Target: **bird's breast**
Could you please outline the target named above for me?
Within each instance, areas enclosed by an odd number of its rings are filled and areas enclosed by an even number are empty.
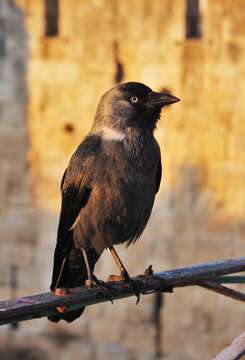
[[[91,167],[93,175],[92,191],[91,191],[88,203],[85,208],[81,210],[80,217],[80,221],[85,234],[90,234],[89,238],[92,246],[98,246],[102,249],[110,244],[122,243],[137,238],[144,228],[149,218],[154,201],[156,189],[156,175],[159,162],[159,154],[154,147],[152,141],[141,145],[141,149],[137,147],[136,143],[132,144],[121,142],[109,142],[107,141],[98,153]]]
[[[160,155],[157,143],[153,136],[134,136],[136,137],[126,136],[122,141],[103,142],[102,149],[96,160],[96,171],[98,171],[95,178],[97,181],[99,178],[99,184],[105,183],[108,185],[113,184],[118,186],[122,183],[132,186],[154,183]]]
[[[134,216],[139,212],[139,207],[151,208],[154,200],[156,187],[156,174],[159,161],[159,154],[155,148],[153,141],[146,139],[135,140],[132,142],[116,142],[109,144],[107,142],[103,150],[97,159],[96,171],[94,175],[95,180],[93,193],[96,193],[97,202],[102,204],[111,217],[115,216],[119,216],[126,221],[126,218]]]

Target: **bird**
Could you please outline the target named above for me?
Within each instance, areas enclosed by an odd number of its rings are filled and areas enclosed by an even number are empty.
[[[100,283],[94,274],[94,268],[96,263],[105,249],[109,249],[121,274],[111,276],[110,281],[124,280],[129,281],[130,277],[115,248],[119,244],[131,245],[140,237],[149,219],[153,206],[155,197],[159,189],[162,173],[160,148],[154,134],[163,107],[178,102],[178,98],[166,92],[155,92],[150,87],[138,82],[128,82],[118,84],[104,94],[99,101],[91,129],[75,151],[71,158],[62,178],[61,185],[61,193],[62,201],[57,236],[57,241],[54,254],[52,282],[50,288],[56,295],[64,295],[72,288],[83,285],[92,286]],[[56,322],[62,319],[70,323],[81,315],[85,309],[66,311],[66,308],[60,307],[55,315],[49,316],[49,320]]]

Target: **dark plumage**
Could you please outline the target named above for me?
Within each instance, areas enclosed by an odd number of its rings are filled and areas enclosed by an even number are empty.
[[[159,188],[161,177],[161,160],[159,146],[153,135],[153,131],[160,116],[161,108],[179,100],[168,94],[155,93],[148,87],[140,83],[131,82],[118,85],[103,95],[99,103],[91,131],[82,142],[74,153],[64,174],[61,185],[62,197],[62,202],[54,260],[53,274],[51,290],[81,286],[89,276],[86,267],[84,255],[85,249],[91,272],[93,272],[95,264],[104,250],[118,244],[124,243],[128,245],[136,241],[143,231],[150,216],[155,196]],[[49,320],[57,321],[61,319],[71,321],[80,316],[83,310],[79,310],[66,313],[58,313]]]

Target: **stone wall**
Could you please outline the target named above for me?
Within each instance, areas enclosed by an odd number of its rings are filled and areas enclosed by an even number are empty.
[[[156,0],[150,4],[146,1],[98,1],[85,2],[81,5],[76,1],[60,1],[59,33],[58,37],[44,37],[44,10],[42,1],[28,2],[19,0],[19,4],[25,5],[26,17],[30,40],[29,86],[31,87],[29,109],[29,120],[32,166],[36,176],[35,189],[37,203],[42,206],[57,208],[57,182],[74,148],[89,129],[98,99],[105,90],[112,86],[117,74],[119,63],[122,68],[123,81],[134,80],[142,81],[156,89],[168,88],[181,97],[182,102],[169,110],[159,126],[157,137],[166,148],[165,161],[166,176],[164,189],[175,188],[181,183],[180,174],[182,165],[201,167],[205,174],[205,180],[212,193],[214,200],[227,216],[243,217],[245,202],[245,192],[243,185],[244,145],[243,141],[244,129],[242,122],[244,111],[242,95],[244,85],[241,79],[244,75],[243,56],[244,52],[242,18],[239,5],[240,1],[233,7],[229,1],[201,1],[203,37],[198,39],[185,39],[185,0],[179,0],[163,2]],[[48,187],[53,201],[45,202]],[[229,176],[231,172],[237,176]]]
[[[18,5],[24,10],[30,49],[28,80],[29,95],[28,112],[28,124],[30,143],[30,159],[33,177],[33,202],[39,211],[38,262],[37,273],[41,269],[40,289],[48,289],[59,207],[59,181],[71,154],[90,127],[99,97],[119,79],[123,81],[142,81],[156,90],[166,88],[182,99],[180,103],[164,111],[156,135],[161,145],[164,165],[164,177],[150,222],[141,239],[133,248],[119,250],[132,274],[140,273],[150,263],[158,270],[211,260],[240,256],[244,252],[245,220],[245,170],[244,121],[245,53],[243,0],[201,0],[202,38],[185,39],[185,0],[129,0],[123,1],[95,0],[80,2],[76,0],[60,0],[59,33],[57,37],[45,37],[44,1],[38,0],[33,1],[17,0]],[[49,337],[50,356],[62,359],[90,359],[152,359],[155,351],[154,296],[146,296],[136,308],[133,299],[123,300],[115,304],[98,305],[87,309],[82,319],[70,325],[63,324],[53,325],[44,320],[41,327],[36,326],[34,333],[45,342]],[[161,316],[162,325],[161,346],[166,359],[210,359],[245,329],[241,304],[201,289],[177,289],[174,294],[165,296]],[[95,271],[104,278],[114,270],[109,254],[104,254]],[[22,336],[33,334],[33,322],[22,325]],[[29,280],[36,287],[30,273]]]
[[[27,90],[26,81],[26,70],[28,53],[27,46],[27,37],[24,28],[23,15],[18,7],[12,2],[5,0],[0,0],[0,172],[1,176],[0,189],[0,236],[1,240],[0,255],[0,261],[1,265],[0,278],[2,295],[9,297],[9,292],[10,272],[11,266],[17,265],[20,270],[19,286],[22,288],[28,287],[27,279],[23,275],[28,267],[28,270],[32,264],[35,252],[36,240],[36,228],[34,218],[34,210],[31,203],[29,167],[27,158],[28,142],[28,137],[26,123]]]

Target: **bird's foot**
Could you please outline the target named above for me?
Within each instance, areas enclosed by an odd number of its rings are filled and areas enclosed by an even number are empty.
[[[113,274],[109,275],[109,277],[107,281],[109,282],[113,282],[126,281],[131,280],[131,279],[127,271],[125,270],[124,270],[118,275]]]
[[[109,276],[108,281],[108,282],[112,282],[125,281],[129,283],[137,299],[136,301],[136,305],[139,303],[140,299],[140,294],[141,294],[137,283],[136,281],[131,279],[131,278],[126,270],[123,271],[119,274],[121,275],[114,275],[114,274]]]
[[[111,274],[111,276],[110,274],[107,281],[110,282],[116,282],[123,281],[125,280],[120,273],[120,275]]]
[[[108,284],[101,280],[97,279],[98,278],[94,275],[92,275],[92,279],[87,279],[85,283],[85,286],[90,287],[88,288],[97,287],[99,288],[102,295],[106,298],[113,304],[113,300],[112,299],[108,293],[108,289],[110,289],[110,286]]]
[[[54,295],[59,296],[63,296],[68,294],[70,289],[66,288],[56,288],[54,292]],[[63,313],[61,314],[65,313],[67,308],[64,306],[59,306],[61,307],[57,307],[56,310],[61,313]]]

